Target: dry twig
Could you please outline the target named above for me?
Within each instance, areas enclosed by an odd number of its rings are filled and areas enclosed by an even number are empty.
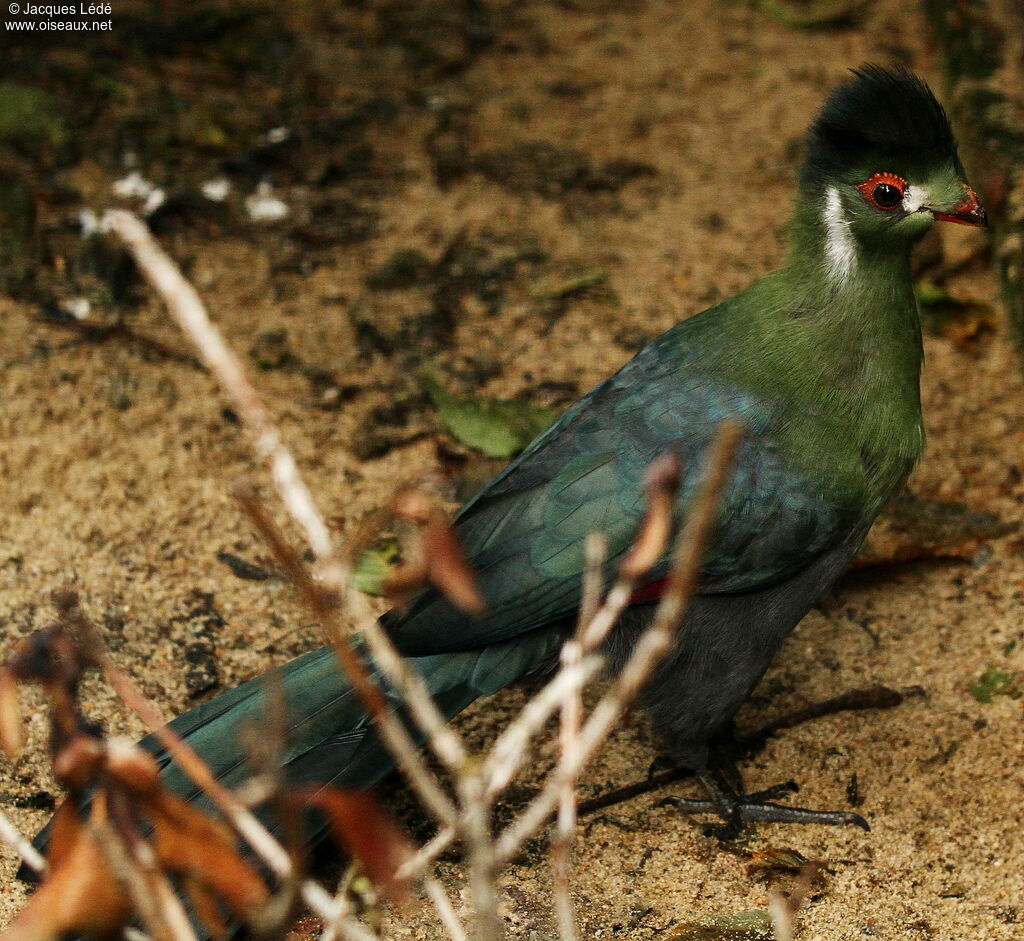
[[[284,504],[318,560],[313,574],[249,487],[238,491],[239,502],[334,648],[340,666],[373,718],[380,735],[423,803],[443,826],[433,840],[415,852],[395,838],[385,840],[393,854],[353,851],[368,864],[377,885],[395,888],[405,879],[419,879],[451,939],[465,941],[467,935],[443,887],[428,874],[429,864],[455,839],[465,839],[475,917],[475,941],[497,941],[501,933],[497,888],[499,871],[557,809],[551,858],[559,934],[564,941],[578,938],[570,892],[570,859],[577,818],[576,785],[580,773],[644,683],[669,652],[691,594],[740,434],[732,423],[722,426],[709,452],[705,478],[678,539],[665,591],[650,627],[640,635],[629,658],[589,716],[584,718],[582,688],[603,665],[600,649],[650,569],[662,559],[671,532],[679,469],[676,459],[660,459],[647,476],[647,515],[607,597],[600,601],[607,550],[601,536],[588,539],[586,575],[577,632],[563,646],[560,669],[499,737],[489,754],[473,760],[459,736],[449,728],[420,674],[399,654],[363,596],[351,586],[349,557],[336,550],[326,523],[264,403],[207,314],[198,295],[138,218],[116,210],[104,216],[104,226],[119,236],[233,403],[252,437],[257,455],[266,462]],[[166,726],[160,713],[110,657],[97,630],[84,615],[73,592],[61,592],[55,598],[65,623],[76,631],[87,660],[98,665],[119,696],[146,723],[174,761],[208,795],[231,827],[286,886],[296,886],[307,906],[323,920],[327,938],[336,933],[351,941],[374,941],[379,935],[356,917],[342,891],[335,897],[315,881],[301,878],[295,847],[287,851],[181,738]],[[159,941],[191,941],[189,927],[164,875],[160,850],[139,837],[132,803],[122,789],[105,795],[105,817],[96,821],[110,870],[119,873],[136,909]],[[481,612],[484,603],[445,514],[424,495],[406,492],[395,511],[416,524],[421,557],[415,578],[427,578],[455,604],[471,612]],[[560,714],[558,763],[537,796],[501,835],[491,834],[492,803],[523,766],[529,743],[557,710]],[[380,686],[378,672],[400,697],[412,720],[454,779],[457,800],[448,797]],[[47,865],[1,814],[0,838],[11,843],[29,864],[42,871]],[[65,701],[54,717],[73,716],[77,674],[50,690]],[[337,799],[321,796],[347,844],[362,839],[367,831],[346,832]],[[343,624],[342,611],[357,623],[373,664],[372,669]],[[16,745],[20,734],[6,709],[2,718],[3,745]],[[191,895],[199,911],[210,908],[202,886]],[[75,728],[61,728],[63,742],[72,741]],[[3,703],[12,702],[9,682],[4,688]]]
[[[23,862],[39,876],[44,876],[47,871],[47,862],[32,844],[30,840],[22,834],[8,817],[0,809],[0,841],[10,846],[16,851]]]
[[[510,860],[526,840],[545,822],[556,806],[561,792],[561,777],[567,775],[576,776],[610,732],[618,718],[638,693],[643,683],[671,649],[675,631],[695,587],[701,559],[717,513],[718,506],[742,432],[738,424],[727,422],[722,425],[711,446],[704,478],[699,492],[688,512],[686,523],[677,541],[673,566],[665,592],[650,626],[638,639],[631,655],[608,692],[602,697],[581,729],[580,740],[571,764],[562,756],[552,776],[524,812],[498,837],[496,853],[499,864]],[[584,639],[590,634],[616,596],[622,594],[622,577],[584,634]]]

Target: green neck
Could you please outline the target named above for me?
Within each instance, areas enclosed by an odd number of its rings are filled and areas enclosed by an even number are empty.
[[[923,451],[919,383],[922,354],[919,316],[912,288],[910,253],[917,238],[867,242],[841,223],[843,211],[827,193],[817,200],[802,199],[792,224],[790,254],[785,267],[755,284],[739,298],[738,321],[745,321],[746,352],[734,367],[758,386],[797,405],[796,412],[812,416],[803,426],[783,429],[786,446],[810,472],[834,477],[840,486],[867,489],[879,502],[890,498]]]

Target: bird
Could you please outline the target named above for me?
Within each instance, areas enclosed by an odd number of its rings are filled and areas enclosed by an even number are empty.
[[[692,770],[708,792],[708,801],[676,799],[682,813],[713,809],[722,819],[722,835],[736,835],[749,821],[868,825],[858,814],[805,809],[772,802],[779,789],[747,794],[734,759],[718,744],[789,633],[842,576],[882,507],[902,490],[925,445],[919,392],[923,342],[911,271],[911,250],[937,221],[984,227],[986,212],[967,180],[947,114],[928,86],[911,71],[868,64],[855,69],[831,91],[807,132],[784,264],[739,293],[675,325],[578,401],[457,512],[451,525],[488,604],[485,614],[471,617],[430,586],[381,622],[449,719],[475,701],[522,679],[552,670],[578,615],[588,533],[604,533],[611,568],[626,555],[644,515],[644,473],[663,454],[679,459],[677,526],[700,482],[703,460],[717,429],[727,418],[742,425],[743,435],[700,568],[699,583],[671,652],[641,694],[657,735],[673,762]],[[368,790],[396,766],[357,696],[325,646],[273,670],[288,706],[284,769],[288,782]],[[239,785],[249,774],[241,729],[262,715],[264,682],[259,676],[170,722],[225,785]],[[665,557],[655,567],[605,644],[611,670],[621,667],[654,613],[670,562]],[[143,744],[160,758],[167,787],[193,800],[202,795],[150,737]]]

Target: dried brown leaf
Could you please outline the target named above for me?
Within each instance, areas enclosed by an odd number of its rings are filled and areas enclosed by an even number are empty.
[[[413,524],[416,528],[403,543],[404,563],[392,569],[382,582],[384,593],[396,603],[401,604],[414,592],[430,581],[456,608],[478,616],[486,610],[486,603],[447,515],[436,498],[420,489],[409,487],[396,494],[392,509],[395,518]]]
[[[407,895],[407,885],[396,878],[395,872],[413,854],[412,846],[388,816],[380,808],[375,798],[369,793],[345,792],[331,788],[324,788],[307,796],[308,803],[321,809],[326,813],[331,833],[335,841],[344,847],[349,854],[360,861],[370,879],[389,897],[399,900]]]
[[[746,870],[748,877],[752,877],[778,871],[787,872],[798,872],[809,863],[809,859],[797,850],[783,847],[768,847],[763,850],[754,852],[747,865]]]
[[[626,579],[639,580],[662,558],[668,545],[672,528],[672,514],[680,478],[680,461],[675,455],[663,455],[652,463],[648,470],[645,486],[647,497],[647,509],[636,538],[629,552],[620,565],[620,575]]]
[[[487,606],[474,572],[468,563],[461,546],[445,514],[438,509],[431,516],[423,529],[424,551],[430,580],[453,605],[468,614],[479,615],[484,613]]]
[[[56,742],[61,743],[80,730],[80,717],[76,707],[78,683],[85,668],[78,646],[61,624],[51,624],[28,635],[18,646],[13,656],[7,661],[6,668],[20,681],[34,681],[44,685],[53,703],[52,713]]]
[[[214,895],[206,884],[190,875],[182,877],[182,885],[196,916],[211,936],[219,938],[227,935],[229,928],[223,917]]]
[[[106,769],[110,775],[122,785],[126,792],[137,798],[149,798],[155,796],[161,788],[159,767],[156,761],[151,755],[124,739],[111,739],[107,741]]]
[[[53,817],[47,851],[47,862],[50,867],[60,867],[78,839],[78,833],[82,826],[79,816],[78,804],[71,798],[67,798],[57,809]]]
[[[11,761],[15,761],[23,745],[24,735],[23,730],[20,699],[17,680],[11,671],[5,667],[0,669],[0,747]]]
[[[65,933],[83,934],[95,937],[110,935],[125,927],[132,915],[132,908],[127,894],[112,871],[89,830],[79,819],[71,802],[65,802],[58,811],[48,863],[48,876],[0,938],[4,941],[54,941]]]
[[[266,901],[269,894],[266,885],[255,869],[239,855],[233,836],[226,825],[212,819],[197,808],[168,793],[158,792],[155,796],[146,800],[145,807],[154,825],[153,847],[162,865],[171,871],[187,875],[199,885],[219,895],[237,916],[247,918]]]
[[[73,735],[54,757],[52,768],[54,777],[71,791],[81,791],[95,780],[105,762],[105,747],[103,742],[91,734],[79,732]]]

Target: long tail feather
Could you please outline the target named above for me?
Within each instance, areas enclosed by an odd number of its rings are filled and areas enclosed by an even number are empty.
[[[372,724],[349,681],[339,671],[330,647],[312,651],[272,671],[283,687],[287,726],[283,770],[289,786],[329,785],[348,790],[368,790],[394,769],[395,761],[372,728]],[[553,632],[535,633],[481,649],[416,658],[409,661],[422,676],[445,716],[450,719],[479,697],[491,695],[521,677],[544,666],[555,658],[561,637]],[[266,674],[249,681],[174,719],[169,725],[202,757],[222,784],[232,788],[240,786],[253,772],[247,757],[244,729],[266,727]],[[140,743],[159,760],[166,785],[178,795],[209,809],[210,803],[151,735]],[[403,715],[401,697],[384,683],[380,684],[398,714]],[[43,849],[49,836],[49,824],[36,838],[36,845]],[[313,824],[307,834],[312,843],[322,835],[322,827]],[[273,819],[265,815],[267,824],[276,830]],[[419,742],[423,735],[412,730]]]

